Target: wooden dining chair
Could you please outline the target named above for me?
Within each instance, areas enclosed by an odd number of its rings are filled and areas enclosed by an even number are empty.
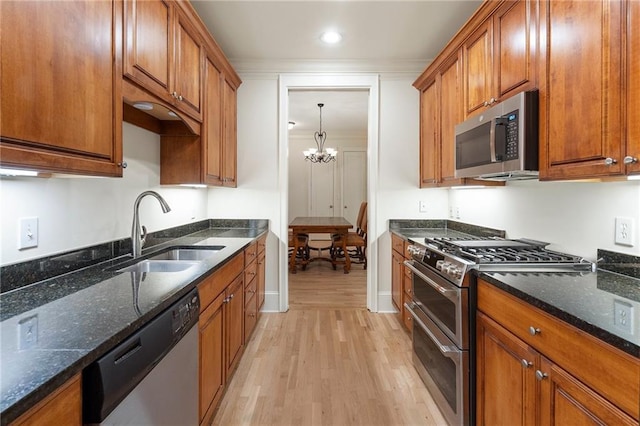
[[[296,254],[296,258],[304,261],[309,260],[310,255],[309,248],[309,234],[298,234],[298,251]],[[288,237],[288,255],[290,260],[292,252],[295,248],[293,233],[289,230]],[[306,267],[306,264],[303,265],[303,271]]]
[[[350,232],[345,235],[336,234],[332,235],[331,257],[334,262],[333,266],[336,270],[336,265],[335,261],[339,258],[344,256],[342,247],[343,243],[342,238],[346,238],[346,247],[352,263],[363,264],[363,267],[366,271],[367,265],[366,249],[367,245],[367,202],[362,202],[359,212],[355,231]]]

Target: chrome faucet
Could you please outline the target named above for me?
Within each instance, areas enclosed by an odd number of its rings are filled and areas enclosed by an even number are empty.
[[[145,226],[140,227],[139,214],[139,205],[141,201],[145,196],[150,195],[156,198],[160,203],[163,213],[168,213],[171,209],[166,201],[155,191],[145,191],[136,198],[134,205],[134,210],[131,239],[132,237],[132,254],[134,259],[141,255],[142,248],[146,240],[147,230]]]

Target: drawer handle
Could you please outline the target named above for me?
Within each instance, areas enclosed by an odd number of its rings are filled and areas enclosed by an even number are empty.
[[[524,368],[528,368],[532,366],[533,364],[532,362],[525,360],[527,359],[523,359],[522,358],[521,363]]]
[[[541,381],[547,378],[548,376],[549,375],[539,370],[536,370],[536,378],[540,381]]]
[[[541,333],[541,330],[532,326],[530,326],[529,329],[529,333],[533,336],[534,336]]]

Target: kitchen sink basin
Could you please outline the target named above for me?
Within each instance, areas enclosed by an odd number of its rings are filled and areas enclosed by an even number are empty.
[[[213,256],[217,252],[225,248],[225,246],[210,246],[206,248],[177,248],[171,249],[151,257],[150,260],[185,261],[201,261]]]
[[[199,261],[189,260],[157,260],[147,259],[139,262],[135,264],[118,270],[118,272],[180,272],[199,264]]]

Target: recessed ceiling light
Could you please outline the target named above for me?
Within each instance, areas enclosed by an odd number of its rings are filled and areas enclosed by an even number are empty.
[[[147,102],[136,102],[132,105],[136,108],[140,110],[151,110],[153,109],[153,105],[151,103]]]
[[[328,31],[323,33],[320,37],[320,38],[324,43],[331,44],[335,44],[341,41],[342,39],[342,35],[335,31]]]
[[[176,113],[172,111],[168,111],[168,115],[172,117],[178,117]]]

